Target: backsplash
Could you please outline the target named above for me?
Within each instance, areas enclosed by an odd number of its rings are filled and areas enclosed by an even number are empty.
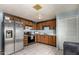
[[[54,30],[24,30],[24,32],[32,32],[30,33],[35,34],[46,35],[56,35],[56,31]]]

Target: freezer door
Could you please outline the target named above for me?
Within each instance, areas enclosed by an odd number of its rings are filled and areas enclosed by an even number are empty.
[[[6,55],[14,53],[14,22],[8,23],[9,22],[5,22],[4,25],[5,25],[4,30],[4,35],[5,39],[4,37],[5,40],[4,43],[5,41],[4,45],[4,49],[5,47],[4,51]]]
[[[20,24],[16,23],[15,24],[15,52],[20,50],[23,49],[24,45],[23,47],[23,37],[24,35],[23,28]]]

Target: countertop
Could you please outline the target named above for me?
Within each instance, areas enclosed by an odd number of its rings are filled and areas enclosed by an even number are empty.
[[[40,35],[52,36],[57,36],[54,34],[51,35],[47,34],[31,34],[31,36]],[[28,35],[23,35],[26,36],[30,36]]]
[[[43,34],[34,34],[37,35],[42,35],[51,36],[55,36],[57,35],[53,35]]]

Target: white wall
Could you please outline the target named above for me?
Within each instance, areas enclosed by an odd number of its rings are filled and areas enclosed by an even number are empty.
[[[67,13],[63,15],[63,14],[58,15],[57,18],[57,34],[56,32],[57,36],[57,46],[59,49],[63,49],[63,45],[64,41],[71,42],[79,42],[79,25],[78,27],[79,23],[79,18],[78,14],[72,13]],[[61,15],[61,16],[60,17],[60,15]]]

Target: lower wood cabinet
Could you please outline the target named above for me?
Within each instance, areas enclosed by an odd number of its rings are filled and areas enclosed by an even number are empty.
[[[39,38],[41,39],[39,39],[41,43],[44,43],[44,36],[42,35],[41,34]]]
[[[23,42],[25,47],[26,46],[28,45],[28,36],[24,36]]]
[[[56,46],[56,37],[54,36],[49,36],[49,40],[48,41],[49,43],[47,44],[51,45]]]
[[[49,36],[45,35],[43,39],[45,44],[48,44],[49,37],[48,39]]]
[[[56,46],[56,36],[43,35],[36,35],[35,41],[41,43],[43,43],[51,45]]]
[[[42,42],[42,40],[41,35],[37,35],[37,42]]]

